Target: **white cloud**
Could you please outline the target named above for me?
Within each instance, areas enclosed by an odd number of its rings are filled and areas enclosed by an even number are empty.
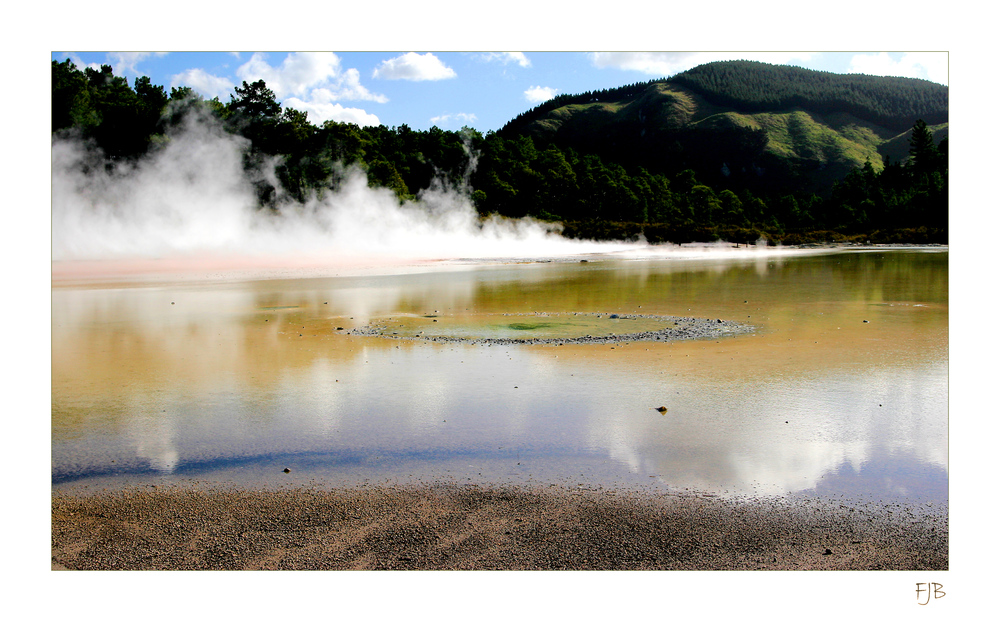
[[[110,52],[108,57],[113,69],[114,74],[118,76],[122,76],[126,73],[130,73],[136,75],[146,75],[135,67],[136,65],[151,56],[155,56],[159,57],[167,54],[164,52]]]
[[[815,56],[812,52],[740,52],[736,53],[720,52],[597,52],[590,54],[592,64],[599,68],[611,68],[630,71],[635,71],[654,76],[667,77],[705,63],[724,60],[753,60],[777,64],[786,64],[798,61],[803,62]]]
[[[400,56],[383,61],[373,72],[373,77],[395,80],[400,79],[413,81],[438,80],[454,78],[458,75],[431,53],[419,54],[410,52]]]
[[[530,67],[531,63],[524,53],[520,52],[491,52],[479,55],[479,58],[487,62],[498,61],[504,64],[516,63],[522,67]]]
[[[458,113],[454,114],[449,113],[430,118],[431,123],[439,126],[448,124],[453,120],[464,125],[473,122],[477,120],[477,115],[470,113]]]
[[[265,54],[256,53],[236,70],[237,76],[248,82],[263,80],[283,105],[308,113],[312,123],[318,124],[331,120],[367,126],[380,124],[378,117],[362,109],[345,107],[337,102],[359,100],[385,103],[389,101],[385,95],[372,93],[361,84],[359,71],[353,68],[342,69],[340,58],[331,52],[289,53],[278,67],[270,65]]]
[[[81,71],[87,68],[98,70],[100,69],[100,63],[93,62],[91,63],[85,63],[77,54],[69,53],[67,56],[76,67]]]
[[[903,54],[899,60],[893,60],[887,52],[882,52],[873,54],[860,54],[852,57],[848,71],[854,73],[860,73],[878,76],[897,76],[927,79],[942,84],[948,85],[948,54],[943,52],[912,52]]]
[[[222,100],[231,93],[235,85],[228,79],[212,75],[199,68],[193,68],[171,77],[170,87],[187,86],[209,99],[218,97]]]
[[[386,96],[372,93],[360,83],[360,75],[357,69],[351,68],[342,73],[336,80],[331,83],[330,88],[318,88],[312,91],[312,100],[317,101],[352,100],[374,101],[380,103],[385,103],[389,101]]]
[[[534,86],[523,92],[526,100],[531,103],[541,103],[553,98],[558,92],[558,90],[550,87]]]
[[[379,118],[375,115],[358,108],[347,108],[338,103],[311,101],[305,101],[292,97],[283,102],[284,106],[308,113],[309,122],[315,125],[320,125],[324,122],[329,120],[346,123],[351,123],[361,126],[377,126],[381,124]]]
[[[279,67],[273,67],[268,63],[264,54],[258,53],[253,54],[250,60],[236,70],[237,76],[250,83],[263,79],[267,85],[275,94],[276,98],[283,99],[289,96],[302,96],[307,94],[310,89],[326,83],[340,74],[340,59],[331,52],[289,53]]]

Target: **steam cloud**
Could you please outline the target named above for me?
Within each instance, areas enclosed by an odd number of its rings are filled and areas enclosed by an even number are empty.
[[[52,149],[52,252],[54,261],[158,258],[204,254],[234,256],[324,256],[331,260],[361,255],[402,260],[559,256],[612,250],[625,245],[588,243],[566,240],[533,219],[480,218],[471,203],[464,182],[458,189],[439,182],[402,206],[391,190],[370,188],[362,169],[346,168],[337,190],[303,203],[284,203],[277,213],[257,209],[254,189],[241,164],[248,141],[225,132],[216,122],[191,116],[169,136],[165,145],[135,165],[108,170],[94,151],[77,139],[55,138]],[[470,167],[476,162],[470,153]]]

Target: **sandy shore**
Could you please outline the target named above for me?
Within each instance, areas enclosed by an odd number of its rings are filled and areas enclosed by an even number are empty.
[[[338,490],[295,488],[257,491],[194,486],[147,487],[86,494],[52,493],[52,569],[107,570],[413,569],[504,570],[584,569],[607,570],[946,570],[948,566],[948,526],[946,509],[918,505],[844,504],[828,501],[729,501],[710,496],[648,494],[639,492],[451,485],[367,486]]]

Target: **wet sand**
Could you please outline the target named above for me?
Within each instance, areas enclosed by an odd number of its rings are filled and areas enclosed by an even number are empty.
[[[413,485],[366,485],[347,489],[285,488],[265,490],[226,489],[195,484],[80,493],[52,493],[52,569],[103,570],[366,570],[442,569],[467,570],[946,570],[948,566],[948,509],[937,506],[869,503],[849,504],[827,500],[727,500],[709,495],[649,493],[638,491],[439,484]]]

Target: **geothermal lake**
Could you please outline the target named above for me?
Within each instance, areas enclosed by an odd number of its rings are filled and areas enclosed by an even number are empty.
[[[434,481],[685,490],[724,496],[784,497],[805,495],[864,500],[948,501],[948,251],[944,248],[725,251],[654,257],[591,256],[589,260],[432,262],[376,273],[344,276],[287,273],[284,277],[54,279],[52,293],[52,481],[55,488],[124,486],[139,483],[204,481],[253,487],[305,484],[336,487],[362,483]],[[666,316],[749,323],[753,333],[684,341],[637,341],[522,345],[478,340],[639,333]],[[461,337],[470,341],[433,341],[435,337]],[[357,334],[376,326],[381,336]]]

